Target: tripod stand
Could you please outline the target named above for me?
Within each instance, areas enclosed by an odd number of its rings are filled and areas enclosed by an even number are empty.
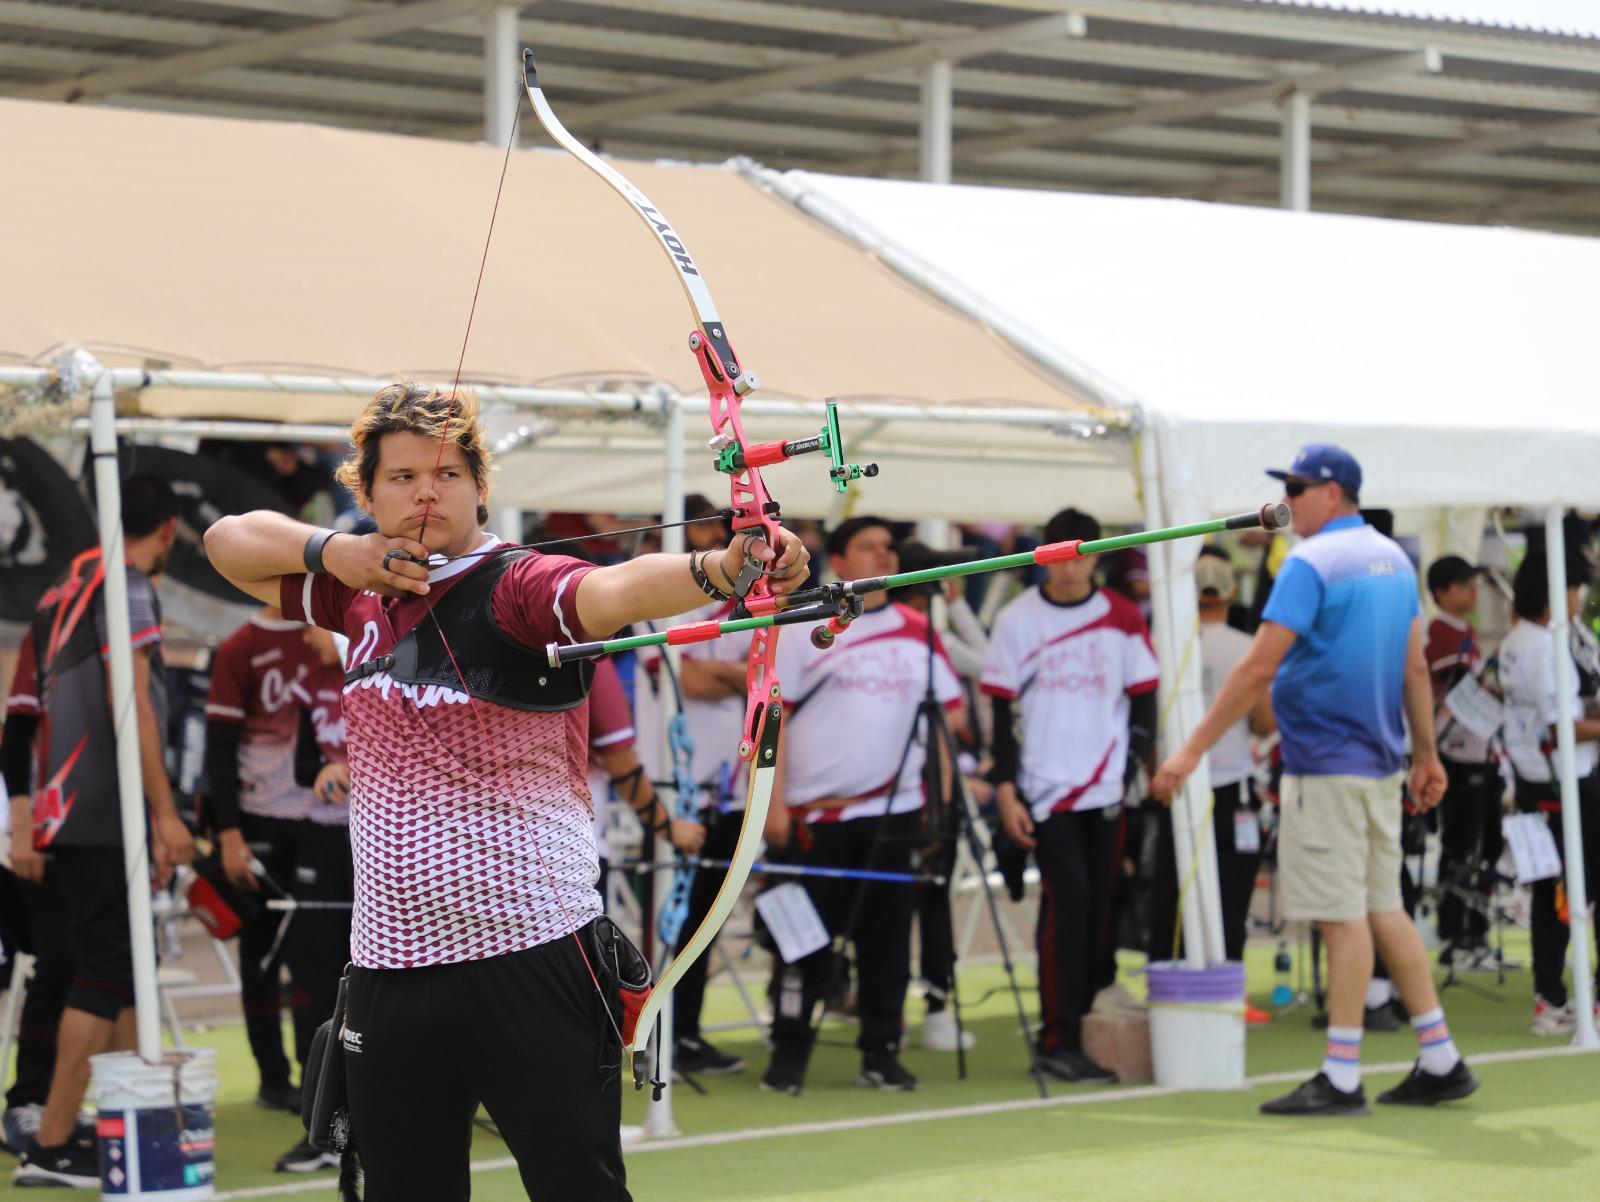
[[[953,862],[963,846],[975,864],[1019,1022],[1019,1032],[1027,1051],[1030,1070],[1042,1097],[1049,1096],[1043,1072],[1037,1060],[1011,950],[990,877],[994,859],[986,828],[958,767],[959,749],[935,687],[936,643],[931,617],[925,628],[926,673],[923,696],[918,705],[867,856],[867,869],[873,868],[883,843],[889,838],[905,838],[887,834],[892,805],[912,750],[920,742],[926,750],[923,772],[927,801],[935,821],[928,828],[909,837],[934,845],[946,890],[952,877]],[[966,1078],[966,1064],[961,999],[954,972],[954,946],[952,937],[948,964],[949,998],[956,1025],[959,1077]],[[855,931],[866,895],[865,882],[857,886],[846,923],[833,940],[834,955],[842,957]],[[944,781],[944,768],[948,763],[950,780]]]

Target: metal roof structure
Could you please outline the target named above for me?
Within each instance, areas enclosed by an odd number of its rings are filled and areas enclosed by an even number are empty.
[[[1305,0],[549,0],[490,10],[479,0],[0,0],[0,95],[303,122],[460,139],[502,138],[510,116],[518,45],[535,47],[545,89],[573,131],[611,155],[706,161],[742,154],[777,167],[1116,193],[1194,197],[1432,220],[1503,223],[1600,234],[1600,37],[1591,26],[1539,16],[1561,0],[1528,5],[1530,26],[1485,23],[1485,0],[1454,0],[1467,15],[1448,21],[1395,12],[1453,10],[1452,1]]]

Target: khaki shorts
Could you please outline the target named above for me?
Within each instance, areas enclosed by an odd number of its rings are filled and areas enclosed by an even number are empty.
[[[1402,772],[1380,778],[1349,776],[1283,776],[1280,794],[1281,809],[1278,857],[1284,916],[1292,920],[1349,921],[1402,909],[1400,828]]]

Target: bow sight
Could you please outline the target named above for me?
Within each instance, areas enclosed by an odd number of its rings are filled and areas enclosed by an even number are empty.
[[[864,477],[875,477],[879,470],[876,463],[859,464],[845,463],[843,457],[843,440],[840,432],[836,400],[826,400],[825,424],[816,436],[798,440],[768,442],[742,448],[730,433],[724,432],[710,439],[708,445],[718,454],[713,466],[719,472],[732,475],[751,467],[759,468],[772,465],[798,455],[819,451],[827,453],[831,465],[829,475],[838,493],[846,493],[849,482]]]

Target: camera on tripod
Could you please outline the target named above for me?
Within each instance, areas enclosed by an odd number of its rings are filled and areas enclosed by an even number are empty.
[[[963,546],[950,550],[937,550],[914,538],[909,538],[898,543],[896,548],[899,560],[899,572],[908,573],[934,568],[945,568],[971,562],[980,557],[981,553],[977,547]],[[904,587],[900,592],[917,594],[929,597],[937,595],[941,588],[941,582],[933,581]]]

